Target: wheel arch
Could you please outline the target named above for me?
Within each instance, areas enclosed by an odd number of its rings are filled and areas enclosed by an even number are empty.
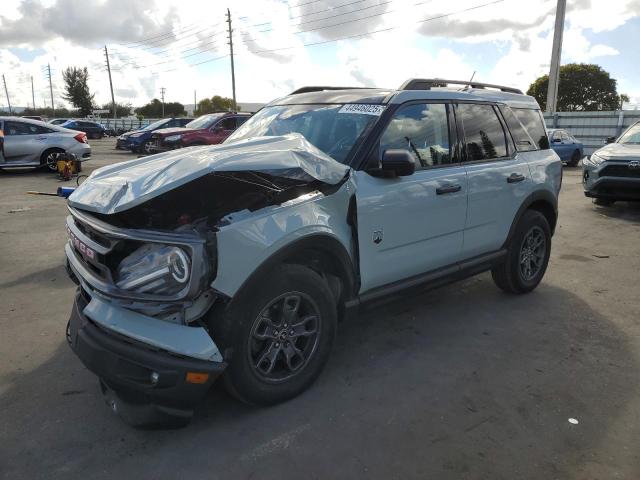
[[[356,276],[353,262],[345,246],[337,239],[329,234],[315,233],[289,243],[271,255],[256,268],[242,284],[234,295],[235,296],[248,285],[260,278],[267,277],[269,272],[276,266],[282,264],[296,264],[308,267],[322,275],[327,280],[332,291],[337,295],[336,302],[338,306],[339,316],[343,314],[344,303],[354,297],[356,293]],[[336,291],[328,276],[333,276],[340,280],[341,287],[339,292]]]
[[[51,153],[56,152],[60,153],[64,153],[67,151],[63,148],[59,147],[49,147],[42,151],[40,155],[40,165],[45,165],[46,163],[46,156]]]
[[[557,222],[557,199],[549,190],[539,190],[530,194],[523,202],[519,208],[513,220],[506,240],[504,246],[508,245],[515,232],[517,225],[525,212],[528,210],[534,210],[539,212],[544,215],[548,222],[553,236]]]

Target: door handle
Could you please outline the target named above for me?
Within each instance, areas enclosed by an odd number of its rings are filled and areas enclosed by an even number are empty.
[[[441,187],[436,188],[436,194],[440,195],[444,194],[453,193],[457,192],[461,190],[461,185],[454,185],[448,184],[450,185],[445,185]]]
[[[507,178],[507,182],[510,183],[516,183],[525,180],[525,176],[521,174],[513,173],[508,177]]]
[[[40,136],[42,137],[38,137],[35,139],[40,140],[45,140],[48,138],[44,136]]]

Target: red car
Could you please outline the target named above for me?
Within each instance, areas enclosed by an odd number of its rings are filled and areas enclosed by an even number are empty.
[[[184,127],[180,127],[161,129],[155,131],[151,138],[152,144],[150,149],[151,153],[157,153],[179,148],[191,146],[218,144],[222,142],[252,115],[248,113],[223,112],[204,115],[197,118],[189,123]]]

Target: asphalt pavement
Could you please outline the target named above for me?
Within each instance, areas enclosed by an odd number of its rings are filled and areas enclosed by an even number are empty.
[[[126,425],[105,406],[95,377],[81,365],[65,343],[64,332],[76,286],[67,278],[63,264],[65,200],[53,197],[26,195],[27,190],[54,192],[59,185],[73,185],[41,171],[0,174],[0,478],[185,479],[285,478],[308,479],[640,479],[640,204],[619,203],[610,208],[597,207],[582,194],[579,168],[566,168],[560,200],[560,215],[547,274],[537,291],[523,296],[510,296],[495,288],[488,273],[429,292],[418,293],[370,311],[340,326],[333,354],[319,381],[297,399],[267,409],[242,406],[216,385],[187,428],[174,431],[137,431]],[[91,141],[94,158],[85,164],[85,173],[96,167],[136,157],[113,149],[114,139]]]

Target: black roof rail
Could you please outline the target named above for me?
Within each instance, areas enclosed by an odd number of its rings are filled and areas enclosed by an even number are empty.
[[[458,85],[464,85],[472,88],[483,89],[488,88],[497,89],[504,92],[519,94],[524,94],[521,90],[516,88],[492,84],[483,83],[471,81],[436,79],[424,79],[414,78],[406,81],[399,87],[399,90],[429,90],[434,87],[445,87],[449,84]]]
[[[323,86],[305,86],[307,87],[302,87],[290,93],[292,95],[304,93],[324,91],[339,90],[363,89],[365,89],[368,87],[345,87]]]

